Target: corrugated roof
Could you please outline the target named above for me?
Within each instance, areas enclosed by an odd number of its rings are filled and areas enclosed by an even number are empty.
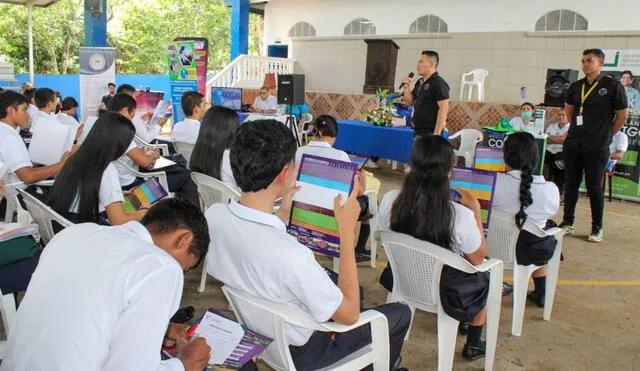
[[[6,3],[18,5],[32,5],[38,7],[47,7],[60,0],[0,0],[0,3]]]

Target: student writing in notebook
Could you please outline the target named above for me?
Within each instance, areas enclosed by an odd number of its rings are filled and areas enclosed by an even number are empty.
[[[196,91],[187,91],[182,97],[181,102],[181,106],[186,117],[183,121],[176,123],[173,128],[171,135],[173,141],[191,144],[195,144],[197,140],[201,125],[200,121],[204,116],[207,110],[206,103],[202,94]]]
[[[233,138],[239,126],[239,119],[237,113],[231,109],[220,106],[215,106],[208,110],[203,119],[197,141],[194,147],[190,161],[190,167],[192,171],[199,172],[220,180],[235,190],[240,192],[231,170],[230,155],[229,149]]]
[[[134,135],[135,129],[129,119],[117,113],[107,112],[100,116],[96,122],[75,156],[70,159],[60,173],[49,196],[49,203],[53,209],[75,223],[93,222],[98,223],[105,219],[101,215],[105,215],[110,225],[120,225],[132,220],[140,220],[146,212],[147,206],[139,211],[131,213],[126,212],[123,206],[124,197],[121,189],[117,170],[113,162],[123,155]]]
[[[182,200],[166,199],[153,206],[141,222],[130,222],[120,226],[110,227],[87,223],[71,226],[55,236],[46,247],[18,310],[0,369],[4,371],[39,371],[54,370],[77,371],[95,370],[108,371],[159,370],[168,371],[201,371],[209,364],[210,348],[203,337],[187,342],[185,331],[169,324],[169,319],[178,307],[182,296],[185,272],[196,267],[208,251],[209,237],[206,221],[199,208]],[[178,357],[163,362],[160,357],[161,344],[167,337],[178,342]]]
[[[360,182],[342,207],[339,195],[334,201],[334,210],[340,234],[340,273],[336,285],[318,263],[311,251],[286,232],[286,225],[296,187],[296,168],[294,162],[297,144],[292,132],[284,125],[274,120],[258,120],[241,124],[232,143],[230,158],[234,176],[242,192],[241,200],[227,204],[215,204],[206,211],[210,234],[213,238],[208,256],[208,273],[225,284],[257,297],[284,304],[303,311],[319,322],[331,320],[343,324],[353,324],[358,320],[360,311],[360,294],[354,248],[354,230],[360,210],[356,197]],[[339,335],[288,325],[284,330],[291,343],[290,350],[296,368],[303,370],[322,368],[347,356],[370,343],[370,326],[364,326]],[[410,321],[410,310],[403,304],[393,303],[373,308],[388,317],[390,342],[390,369],[394,371],[399,363],[399,356]],[[271,214],[277,198],[283,198],[278,214]]]

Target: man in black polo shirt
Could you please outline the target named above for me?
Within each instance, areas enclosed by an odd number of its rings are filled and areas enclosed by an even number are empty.
[[[413,90],[410,90],[411,79],[408,76],[403,79],[404,87],[404,96],[406,104],[414,107],[413,125],[415,130],[414,133],[415,137],[433,134],[440,135],[445,127],[449,104],[449,87],[445,80],[438,74],[437,69],[439,62],[439,56],[437,52],[428,50],[422,52],[417,67],[417,72],[421,77],[414,86]]]
[[[579,186],[584,172],[587,190],[589,194],[592,218],[592,232],[588,238],[589,242],[601,242],[603,238],[603,216],[604,200],[602,186],[605,166],[609,155],[609,147],[613,135],[623,127],[628,115],[626,93],[620,82],[608,76],[601,71],[604,64],[604,53],[599,49],[588,49],[583,52],[581,63],[585,78],[579,80],[570,86],[566,96],[565,110],[568,117],[572,118],[569,132],[563,147],[563,153],[565,164],[565,199],[563,221],[560,226],[568,233],[572,233]]]

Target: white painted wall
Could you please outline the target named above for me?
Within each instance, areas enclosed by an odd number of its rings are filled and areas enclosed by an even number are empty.
[[[407,34],[411,23],[420,16],[430,14],[438,16],[447,23],[449,32],[497,32],[534,31],[536,21],[547,12],[558,9],[569,9],[577,12],[588,20],[588,31],[621,31],[640,30],[640,0],[611,0],[607,1],[593,0],[537,0],[533,1],[511,0],[276,0],[267,2],[265,9],[265,45],[272,44],[278,39],[289,44],[288,31],[297,21],[307,21],[316,28],[317,36],[339,36],[343,34],[343,29],[351,20],[361,17],[367,18],[374,22],[377,29],[377,35],[400,35]]]

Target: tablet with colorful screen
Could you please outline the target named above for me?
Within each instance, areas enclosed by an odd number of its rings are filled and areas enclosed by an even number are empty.
[[[358,165],[351,162],[345,162],[306,154],[302,156],[297,180],[300,189],[294,196],[289,224],[287,228],[288,232],[297,238],[299,242],[307,246],[314,251],[333,257],[339,257],[339,231],[333,210],[334,199],[338,193],[342,195],[342,202],[346,202],[354,184],[354,178],[358,169]]]
[[[505,172],[505,163],[503,157],[504,157],[502,148],[495,147],[481,146],[477,146],[475,151],[474,162],[474,167],[478,169],[500,172]]]
[[[130,212],[138,210],[144,205],[152,205],[158,201],[168,196],[168,193],[159,182],[158,177],[152,177],[144,182],[144,183],[132,189],[124,198],[124,207],[126,211]]]
[[[481,214],[485,236],[488,231],[491,208],[494,195],[495,185],[497,174],[496,172],[478,169],[455,167],[452,172],[450,184],[451,189],[463,189],[468,191],[478,199],[481,209]]]

